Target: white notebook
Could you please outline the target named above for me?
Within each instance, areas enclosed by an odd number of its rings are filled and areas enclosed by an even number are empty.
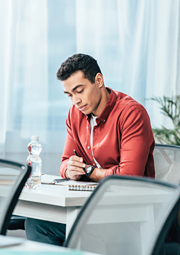
[[[53,179],[55,180],[48,182],[49,181],[44,181],[40,182],[43,184],[56,185],[67,186],[68,188],[68,190],[75,191],[92,191],[97,187],[98,183],[96,182],[88,182],[76,181],[63,179],[59,178],[60,179]]]
[[[67,183],[68,189],[68,190],[77,191],[92,191],[97,187],[98,183],[92,182],[78,182],[77,180],[77,183],[71,182],[73,183]]]

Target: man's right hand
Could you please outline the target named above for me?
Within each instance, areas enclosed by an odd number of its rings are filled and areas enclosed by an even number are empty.
[[[84,169],[86,165],[87,164],[83,163],[83,159],[82,157],[74,156],[74,155],[70,157],[68,162],[67,163],[67,169],[65,173],[67,179],[68,178],[69,178],[73,180],[78,180],[82,177],[81,176],[85,174],[83,170],[83,167]]]

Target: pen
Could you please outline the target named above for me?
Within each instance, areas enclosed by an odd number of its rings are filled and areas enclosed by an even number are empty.
[[[74,148],[74,153],[77,157],[78,155],[75,149]]]
[[[77,157],[78,155],[75,149],[74,148],[74,153]],[[87,169],[83,168],[84,173],[87,174],[86,170]]]

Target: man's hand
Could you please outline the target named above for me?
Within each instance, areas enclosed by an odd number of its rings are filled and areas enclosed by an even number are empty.
[[[76,156],[71,156],[69,159],[68,163],[67,161],[67,169],[65,173],[67,179],[68,178],[69,178],[73,180],[78,180],[82,177],[81,176],[85,174],[83,170],[83,167],[84,169],[86,165],[87,164],[83,163],[83,158],[81,157]]]

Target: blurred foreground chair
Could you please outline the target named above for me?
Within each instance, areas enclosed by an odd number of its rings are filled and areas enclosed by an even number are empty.
[[[12,213],[18,200],[20,194],[28,177],[29,177],[31,171],[31,167],[22,165],[22,164],[7,160],[0,159],[0,234],[2,235],[6,235],[6,233]]]
[[[180,146],[161,144],[156,144],[155,146],[154,153],[155,173],[155,179],[160,180],[178,185],[180,184]],[[174,221],[169,231],[167,239],[169,239],[179,243],[180,245],[180,226],[179,228],[180,220],[180,210],[177,214],[177,217],[174,218]]]
[[[175,216],[177,215],[180,203],[180,188],[179,186],[166,183],[147,178],[120,176],[110,176],[102,180],[81,209],[79,214],[64,244],[65,247],[102,254],[111,255],[127,255],[131,254],[136,255],[153,255],[158,254],[175,255],[179,255],[179,244],[175,243],[164,244],[164,241]]]

